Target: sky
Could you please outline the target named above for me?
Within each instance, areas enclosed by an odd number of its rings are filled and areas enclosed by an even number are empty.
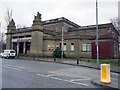
[[[8,8],[12,10],[13,11],[12,14],[13,14],[12,17],[14,19],[16,26],[24,26],[29,27],[32,25],[34,17],[35,14],[36,16],[38,11],[39,12],[42,14],[42,21],[53,19],[61,17],[64,17],[81,26],[91,25],[95,25],[96,23],[96,5],[95,1],[97,0],[0,0],[0,14],[1,30],[4,32],[6,32],[6,26],[4,18],[6,13],[6,9]],[[118,1],[120,0],[98,0],[98,18],[99,16],[98,22],[99,24],[110,23],[110,19],[117,17],[118,17]]]

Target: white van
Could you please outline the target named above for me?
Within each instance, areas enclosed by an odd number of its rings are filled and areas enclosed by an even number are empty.
[[[4,58],[15,58],[16,54],[15,50],[3,50],[1,54],[1,57]]]

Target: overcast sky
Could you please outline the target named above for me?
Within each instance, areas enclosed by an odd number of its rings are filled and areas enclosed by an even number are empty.
[[[12,16],[16,24],[17,25],[21,25],[30,27],[31,26],[35,15],[39,12],[42,14],[42,21],[47,20],[53,19],[61,17],[64,17],[82,26],[89,25],[94,25],[96,22],[96,16],[95,18],[96,13],[95,2],[97,0],[0,0],[0,16],[1,28],[3,31],[7,31],[3,29],[5,29],[5,23],[4,16],[5,18],[6,9],[8,8],[13,10],[13,16]],[[98,8],[99,16],[99,21],[98,19],[99,24],[109,23],[111,18],[114,18],[118,16],[118,1],[120,0],[98,0],[99,10]]]

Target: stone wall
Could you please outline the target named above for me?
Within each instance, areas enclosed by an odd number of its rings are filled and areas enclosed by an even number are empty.
[[[85,43],[91,43],[91,41],[89,40],[82,40],[76,39],[72,40],[74,39],[70,39],[68,40],[64,40],[64,43],[66,43],[66,51],[64,51],[65,55],[68,57],[82,57],[80,56],[85,57],[91,57],[91,55],[92,57],[91,52],[83,52],[82,49],[82,44]],[[61,40],[44,40],[43,47],[44,47],[43,54],[44,52],[44,56],[53,56],[53,51],[57,48],[55,47],[60,47]],[[71,51],[71,45],[70,47],[71,43],[74,43],[74,49],[75,50]],[[49,49],[49,44],[51,47],[50,48],[52,49]]]

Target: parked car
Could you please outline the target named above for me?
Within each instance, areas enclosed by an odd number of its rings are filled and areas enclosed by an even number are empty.
[[[1,57],[4,58],[13,58],[14,59],[16,55],[16,54],[15,50],[3,50],[1,53]]]
[[[0,57],[2,57],[2,55],[3,51],[0,51]]]

